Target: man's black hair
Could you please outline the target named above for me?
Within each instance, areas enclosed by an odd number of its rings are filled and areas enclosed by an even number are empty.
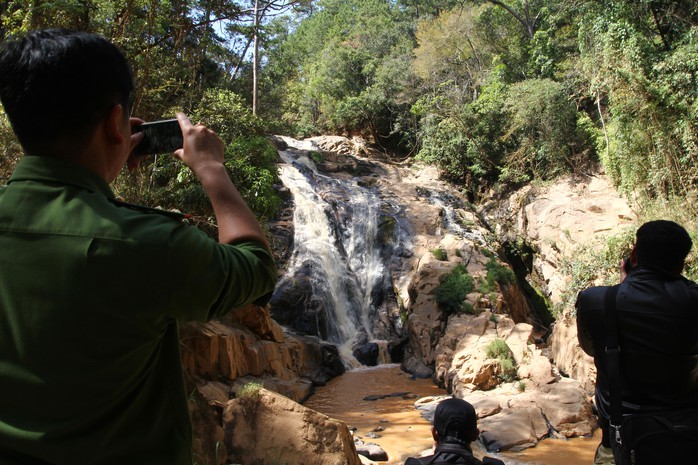
[[[128,102],[134,87],[133,78],[126,59],[116,46],[100,36],[88,33],[58,29],[36,30],[8,40],[0,48],[0,98],[14,131],[27,154],[34,155],[59,155],[83,149],[99,122],[116,103],[124,106],[124,112],[129,113]]]
[[[692,241],[688,233],[683,227],[672,221],[662,220],[646,222],[636,231],[636,243],[635,248],[639,265],[644,265],[670,272],[680,271],[684,264],[685,259],[692,247]]]
[[[478,433],[477,424],[477,415],[473,406],[462,399],[456,398],[449,398],[440,402],[435,410],[433,423],[441,443],[458,443],[466,446],[477,438]]]

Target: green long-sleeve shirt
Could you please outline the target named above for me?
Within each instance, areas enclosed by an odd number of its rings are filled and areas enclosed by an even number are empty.
[[[276,271],[272,257],[261,244],[252,241],[233,245],[219,244],[200,231],[169,216],[130,208],[114,200],[110,187],[97,175],[79,166],[44,157],[24,157],[6,187],[0,188],[0,463],[5,464],[191,465],[191,430],[181,367],[177,321],[207,320],[230,309],[268,297],[275,283]]]

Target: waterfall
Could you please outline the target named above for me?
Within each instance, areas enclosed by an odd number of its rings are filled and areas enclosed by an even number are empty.
[[[475,243],[486,245],[487,243],[486,239],[480,231],[471,229],[463,226],[462,219],[457,216],[457,209],[462,210],[464,206],[461,201],[450,194],[436,190],[429,190],[421,188],[418,190],[421,196],[427,199],[430,203],[439,207],[442,209],[442,223],[447,233],[453,234],[458,237],[467,239]]]
[[[307,307],[319,309],[314,318],[317,334],[337,346],[347,367],[360,366],[354,353],[357,345],[374,345],[377,352],[382,352],[381,359],[388,360],[386,342],[379,344],[373,340],[373,325],[376,309],[372,301],[372,291],[382,283],[386,268],[381,258],[378,229],[381,201],[378,194],[350,179],[334,179],[320,173],[309,154],[319,152],[312,144],[285,138],[290,148],[279,152],[284,163],[279,166],[281,180],[292,194],[294,203],[294,248],[287,269],[276,289],[292,287],[302,278],[308,281],[312,296],[302,296]]]

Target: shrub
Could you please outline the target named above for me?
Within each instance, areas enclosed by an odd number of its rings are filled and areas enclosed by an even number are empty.
[[[490,258],[486,265],[487,273],[484,279],[479,282],[478,290],[483,294],[494,292],[498,290],[497,284],[502,285],[512,283],[516,281],[516,275],[512,270],[499,262],[494,255],[488,254]]]
[[[314,163],[319,163],[323,162],[324,158],[321,152],[315,151],[308,152],[311,159]]]
[[[509,268],[505,266],[492,257],[486,265],[487,272],[486,279],[488,283],[494,288],[494,283],[503,284],[510,284],[516,281],[516,277],[513,271]]]
[[[235,394],[235,397],[239,399],[254,400],[258,399],[260,396],[260,391],[263,387],[262,383],[258,382],[249,382],[238,389]]]
[[[485,347],[485,352],[488,358],[495,359],[511,357],[511,350],[506,342],[502,338],[497,338],[490,342],[486,348]]]
[[[464,302],[468,294],[474,290],[474,282],[472,276],[469,275],[465,266],[460,264],[454,267],[452,271],[441,276],[439,285],[435,288],[434,293],[436,301],[443,310],[450,313],[455,313],[463,310],[464,306]]]
[[[440,261],[446,261],[447,259],[447,254],[445,250],[441,248],[437,248],[431,250],[432,253],[435,258]]]
[[[461,312],[471,315],[477,315],[481,313],[481,310],[478,309],[474,307],[471,303],[467,301],[463,301],[462,305],[461,306]]]
[[[508,382],[515,381],[517,378],[516,364],[511,350],[505,341],[500,338],[496,338],[487,345],[485,349],[486,356],[491,359],[497,359],[500,365],[501,371],[498,377],[501,381]]]

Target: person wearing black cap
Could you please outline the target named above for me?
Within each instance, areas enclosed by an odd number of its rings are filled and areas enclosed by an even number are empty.
[[[470,445],[474,441],[479,437],[479,431],[477,425],[477,415],[474,408],[470,403],[458,398],[449,398],[440,402],[435,411],[432,432],[436,447],[433,455],[420,458],[409,457],[404,465],[428,465],[451,464],[484,465],[504,465],[503,461],[489,457],[484,457],[482,461],[474,457]]]

